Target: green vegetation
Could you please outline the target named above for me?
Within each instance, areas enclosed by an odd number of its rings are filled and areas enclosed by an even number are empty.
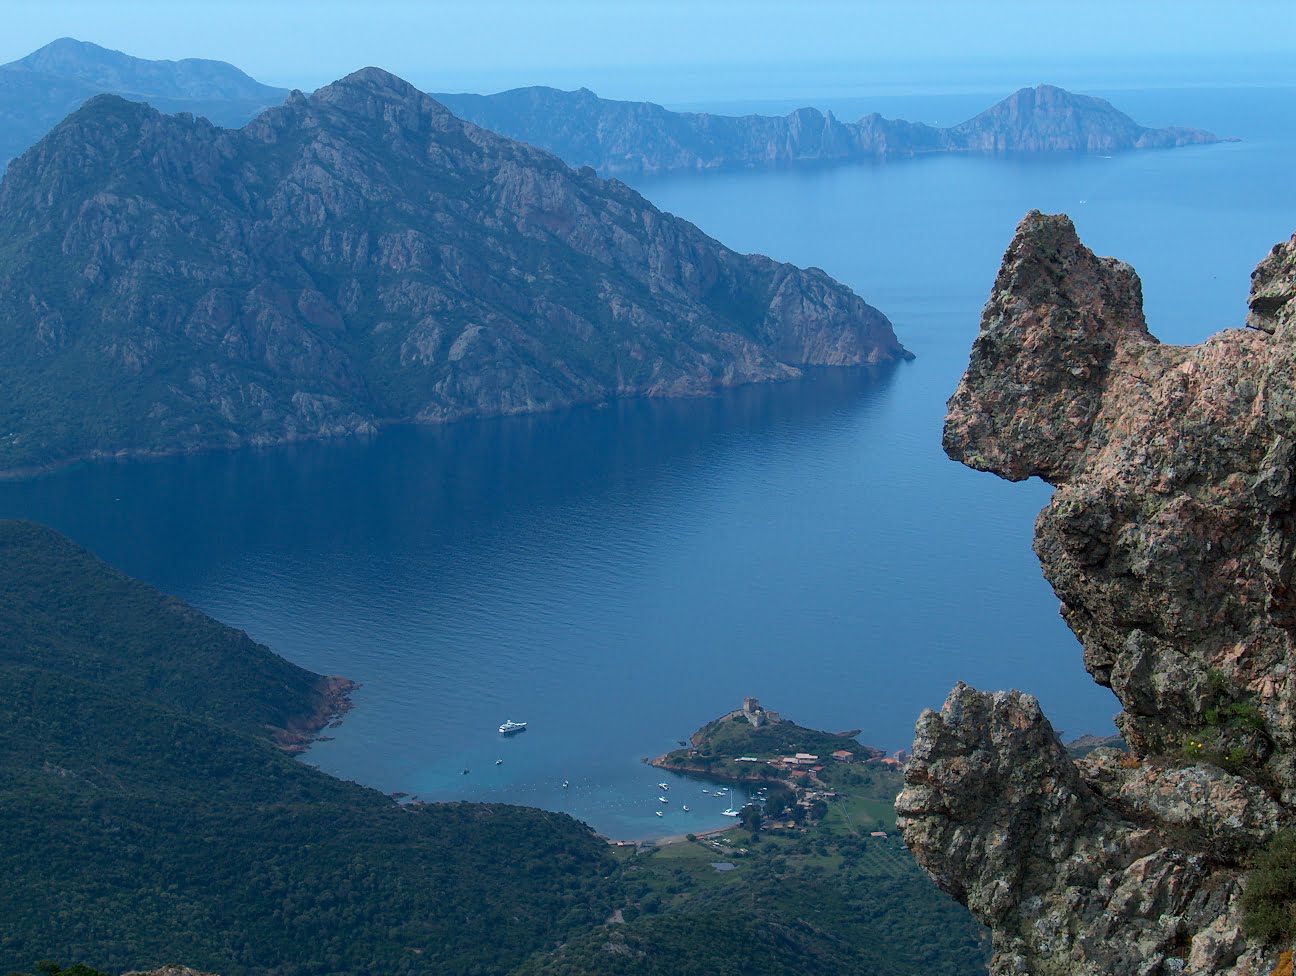
[[[512,806],[458,804],[403,808],[379,793],[333,779],[283,754],[260,723],[286,728],[315,711],[317,677],[287,664],[240,634],[119,574],[49,530],[21,523],[0,523],[0,812],[4,842],[0,847],[0,969],[29,969],[44,958],[80,959],[113,972],[178,962],[230,976],[256,974],[506,972],[529,956],[602,922],[622,900],[607,845],[569,817]]]
[[[1272,752],[1273,744],[1260,709],[1252,702],[1228,698],[1225,692],[1218,687],[1217,673],[1209,672],[1207,684],[1208,695],[1215,700],[1204,712],[1205,724],[1182,735],[1179,742],[1179,754],[1187,762],[1209,762],[1235,774],[1256,774]]]
[[[818,756],[826,761],[833,752],[845,750],[856,760],[879,757],[879,751],[863,745],[850,734],[838,734],[810,729],[776,717],[754,727],[740,711],[708,723],[695,733],[690,747],[675,750],[663,757],[660,763],[663,767],[702,769],[711,774],[740,778],[760,778],[780,775],[764,765],[736,762],[741,756],[767,759],[803,753]]]
[[[763,829],[751,808],[746,829],[639,853],[609,846],[567,816],[500,804],[399,805],[376,792],[323,775],[280,750],[283,732],[313,728],[329,700],[320,677],[286,663],[248,638],[113,570],[47,528],[0,521],[0,837],[0,970],[54,976],[91,976],[176,962],[228,976],[323,976],[327,974],[718,974],[757,971],[792,976],[984,973],[987,949],[984,931],[921,873],[896,837],[870,837],[873,830],[893,830],[898,772],[871,764],[832,763],[820,774],[822,786],[843,795],[805,809],[789,787],[769,787],[769,809],[810,824],[809,829]],[[777,722],[779,749],[815,748],[825,734]],[[65,971],[49,959],[87,960]],[[711,867],[720,860],[736,866],[725,874]]]
[[[1279,832],[1258,855],[1248,877],[1243,898],[1243,926],[1248,937],[1273,945],[1290,945],[1296,938],[1296,830],[1286,829]]]
[[[518,972],[527,976],[648,976],[764,973],[779,976],[829,976],[863,973],[879,976],[938,973],[959,976],[985,973],[989,952],[988,933],[922,873],[897,837],[869,837],[878,828],[894,829],[893,799],[900,786],[900,774],[884,768],[870,770],[842,765],[834,786],[848,794],[829,804],[823,820],[806,831],[765,830],[755,845],[745,831],[732,830],[717,838],[670,845],[633,856],[622,868],[629,902],[624,924],[609,926],[569,942],[556,952],[538,954]],[[734,864],[734,870],[716,871],[715,863]]]

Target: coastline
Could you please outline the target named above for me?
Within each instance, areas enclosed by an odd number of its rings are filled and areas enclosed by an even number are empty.
[[[769,771],[770,767],[763,764],[753,769],[753,774],[740,776],[716,771],[704,766],[682,765],[668,762],[669,753],[652,758],[645,758],[646,764],[666,771],[691,775],[720,782],[737,784],[754,783],[782,782],[782,778]]]
[[[668,390],[610,391],[603,397],[564,401],[514,410],[465,410],[448,415],[389,418],[367,418],[352,426],[306,433],[295,433],[278,436],[256,435],[223,441],[158,448],[124,447],[112,450],[95,450],[43,463],[0,467],[0,481],[21,481],[54,474],[76,465],[195,456],[253,449],[272,449],[295,445],[376,436],[389,427],[431,427],[454,423],[553,414],[566,410],[603,407],[624,400],[700,400],[715,397],[742,387],[802,382],[818,370],[852,370],[894,366],[914,359],[915,355],[901,345],[901,352],[893,357],[848,364],[828,366],[811,365],[792,366],[789,374],[737,381],[724,379],[706,388]]]
[[[361,687],[359,683],[345,677],[334,675],[323,675],[315,684],[316,704],[313,711],[300,717],[284,728],[272,730],[271,738],[282,751],[292,755],[299,755],[307,751],[313,743],[323,738],[320,733],[326,728],[335,727],[341,722],[344,715],[355,706],[350,696]]]

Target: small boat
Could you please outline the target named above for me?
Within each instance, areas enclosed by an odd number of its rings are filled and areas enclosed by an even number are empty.
[[[682,806],[682,810],[685,812],[689,812],[690,808],[687,804],[686,804]]]
[[[564,780],[562,784],[562,788],[566,789],[569,788],[569,781],[565,780]]]
[[[664,803],[669,803],[669,799],[664,796],[659,796],[658,798],[659,802]]]
[[[661,817],[664,815],[661,811],[656,811],[656,816]]]
[[[503,764],[504,760],[502,758],[498,758],[495,762],[495,765],[499,765]]]
[[[499,727],[500,734],[505,735],[511,735],[526,730],[528,722],[515,722],[509,719]]]
[[[464,775],[468,775],[469,773],[469,769],[465,767],[462,771],[463,776]]]
[[[659,788],[664,791],[668,791],[670,786],[666,783],[662,782],[657,784]]]
[[[730,817],[737,817],[740,815],[740,811],[734,809],[731,807],[721,811],[722,815]]]
[[[710,794],[711,791],[709,789],[703,788],[701,792],[704,794]]]

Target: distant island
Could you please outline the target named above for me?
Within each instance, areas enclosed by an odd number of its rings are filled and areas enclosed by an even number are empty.
[[[429,96],[373,67],[265,112],[238,131],[102,94],[76,111],[7,169],[0,196],[0,471],[37,470],[79,458],[198,450],[370,432],[384,424],[528,413],[634,396],[695,396],[735,385],[797,378],[804,367],[865,365],[910,358],[884,315],[823,272],[734,252],[621,183],[571,169],[554,156],[463,122]]]
[[[956,152],[1115,152],[1223,142],[1213,133],[1182,127],[1151,128],[1140,125],[1106,101],[1048,85],[1020,89],[973,118],[952,127],[939,127],[871,114],[852,122],[808,106],[784,116],[740,116],[672,111],[654,103],[604,99],[584,87],[572,92],[536,85],[493,94],[437,93],[432,95],[459,118],[556,154],[573,167],[590,166],[603,175],[629,175],[679,171],[843,163],[875,158]],[[224,127],[240,128],[266,109],[283,103],[291,91],[259,83],[231,63],[203,59],[147,60],[66,36],[0,68],[0,171],[95,94],[111,94],[146,103],[165,113],[188,112]]]
[[[164,113],[189,112],[226,127],[240,127],[264,109],[283,102],[290,91],[261,84],[226,62],[190,58],[176,61],[155,61],[138,58],[65,36],[16,61],[0,66],[0,173],[11,158],[16,158],[69,114],[94,95],[109,93],[148,103]]]
[[[782,117],[674,112],[652,103],[602,99],[587,89],[566,91],[545,87],[522,88],[491,95],[439,93],[434,96],[458,116],[508,136],[554,152],[573,166],[589,166],[606,175],[650,174],[669,171],[769,167],[850,162],[876,158],[937,153],[1074,152],[1105,153],[1221,142],[1213,133],[1189,128],[1150,128],[1142,126],[1101,98],[1072,93],[1052,85],[1021,89],[971,119],[952,127],[937,127],[871,114],[851,123],[809,107]]]

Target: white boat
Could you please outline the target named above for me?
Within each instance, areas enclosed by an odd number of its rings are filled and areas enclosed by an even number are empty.
[[[656,816],[661,817],[664,815],[661,811],[656,811]]]
[[[666,783],[662,782],[657,784],[659,788],[664,791],[668,791],[670,786]]]
[[[505,735],[515,734],[520,732],[526,730],[528,722],[516,722],[508,720],[499,727],[500,734]]]
[[[562,788],[566,789],[569,788],[569,781],[565,780],[562,784]]]
[[[701,792],[704,794],[710,794],[711,791],[709,789],[703,788]]]
[[[730,817],[737,817],[740,815],[740,811],[734,809],[731,807],[721,811],[722,815]]]
[[[659,802],[664,803],[669,803],[669,799],[664,796],[659,796],[658,798]]]
[[[682,806],[682,810],[685,812],[689,812],[690,808],[687,804],[686,804]]]
[[[495,765],[497,765],[497,766],[502,764],[504,760],[500,758],[495,761]]]

